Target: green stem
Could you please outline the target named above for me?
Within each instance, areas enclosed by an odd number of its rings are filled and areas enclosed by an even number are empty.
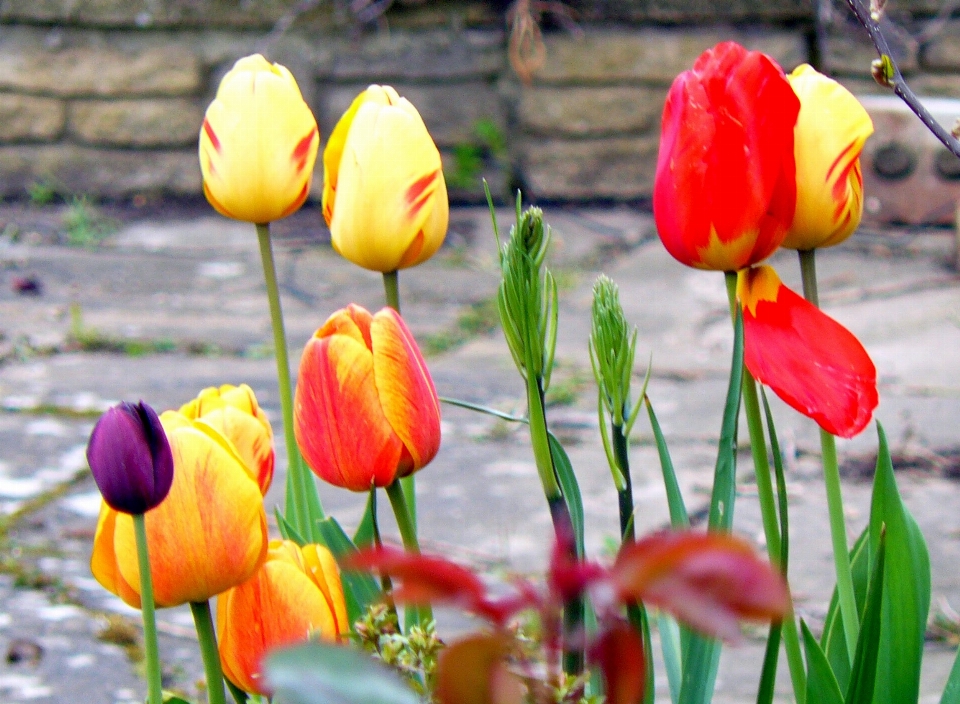
[[[772,564],[779,567],[781,559],[781,541],[777,503],[773,488],[766,441],[762,420],[756,382],[749,370],[744,367],[742,386],[743,405],[748,427],[762,520],[769,558]],[[791,613],[783,621],[782,636],[797,704],[802,704],[806,691],[806,675],[796,623]],[[725,277],[731,313],[735,318],[737,305],[736,290],[737,272],[726,272]]]
[[[396,270],[382,273],[385,296],[387,306],[400,313],[399,272]],[[401,485],[404,491],[407,505],[414,529],[416,530],[417,516],[415,481],[414,475],[410,475],[401,479]]]
[[[158,644],[155,615],[155,606],[144,514],[132,514],[137,549],[140,583],[142,619],[143,620],[145,661],[149,704],[162,704],[162,691]]]
[[[540,379],[528,377],[527,384],[529,430],[535,462],[547,502],[562,500],[562,493],[558,483],[550,449],[545,415],[543,394]]]
[[[190,606],[198,636],[205,672],[209,704],[226,704],[226,700],[223,677],[216,637],[212,621],[209,601],[191,602]]]
[[[404,548],[409,552],[420,554],[420,550],[416,528],[410,516],[406,499],[406,493],[398,479],[386,487],[386,492],[394,513]],[[418,607],[419,622],[424,623],[432,619],[432,608],[428,605]]]
[[[287,495],[292,498],[291,506],[294,512],[292,522],[303,537],[308,540],[315,534],[315,526],[310,525],[307,492],[316,492],[315,486],[307,475],[295,438],[289,360],[274,259],[271,242],[269,224],[257,224],[256,226],[271,316],[285,444],[288,458],[288,470],[286,488]]]
[[[621,538],[622,542],[635,541],[634,506],[632,492],[632,483],[629,466],[628,442],[622,425],[612,424],[612,442],[615,459],[624,482],[624,488],[618,491],[618,498]]]
[[[852,665],[859,633],[859,622],[853,584],[844,514],[835,437],[821,428],[820,436],[824,477],[837,582],[838,600],[845,634],[848,653]],[[815,254],[816,250],[798,251],[805,299],[819,307]]]

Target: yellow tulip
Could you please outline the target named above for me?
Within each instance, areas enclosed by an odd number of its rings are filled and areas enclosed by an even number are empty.
[[[373,85],[357,97],[333,130],[324,152],[323,214],[330,229],[333,248],[353,263],[371,270],[389,272],[419,264],[431,257],[442,245],[448,225],[449,205],[439,152],[415,107],[391,87]]]
[[[232,444],[214,428],[202,420],[191,420],[176,412],[168,411],[161,415],[160,420],[171,446],[174,462],[174,480],[167,498],[145,515],[152,578],[157,606],[166,607],[191,602],[202,602],[249,579],[264,561],[268,547],[267,526],[261,493]],[[100,584],[135,608],[140,606],[138,561],[132,517],[116,511],[103,503],[101,509],[91,561],[91,571]]]
[[[852,234],[859,225],[863,208],[863,188],[860,155],[867,138],[873,133],[872,121],[864,108],[846,88],[805,64],[798,68],[787,78],[802,104],[794,132],[797,196],[797,205],[792,225],[782,246],[793,249],[806,250],[839,244]]]
[[[217,211],[230,218],[262,224],[288,216],[301,207],[308,195],[319,142],[319,134],[315,119],[289,70],[278,64],[271,64],[257,54],[240,59],[221,81],[216,97],[207,110],[200,133],[199,152],[205,197]]]
[[[349,630],[343,593],[338,567],[331,553],[320,545],[306,545],[301,548],[292,542],[275,540],[270,542],[267,559],[253,578],[219,596],[217,602],[217,625],[220,658],[225,676],[237,687],[250,693],[269,694],[262,677],[262,658],[272,649],[301,642],[315,636],[334,641]]]

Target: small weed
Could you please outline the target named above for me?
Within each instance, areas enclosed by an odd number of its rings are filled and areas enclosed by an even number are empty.
[[[425,355],[434,355],[443,353],[461,346],[475,337],[489,333],[496,329],[499,324],[499,313],[495,296],[466,306],[458,316],[454,324],[448,329],[426,335],[421,341],[421,348]]]
[[[547,391],[545,400],[548,406],[567,406],[575,404],[579,397],[585,390],[592,378],[581,369],[577,368],[565,373],[560,370],[563,376],[552,379],[550,387]]]
[[[50,180],[43,179],[34,182],[27,186],[27,193],[31,204],[35,206],[43,206],[48,205],[53,202],[56,196],[56,189]]]
[[[73,197],[66,211],[62,217],[62,225],[65,231],[67,244],[80,247],[94,247],[117,229],[116,223],[102,216],[87,197]]]
[[[131,663],[138,663],[144,660],[144,654],[140,642],[139,629],[129,618],[116,614],[105,615],[106,625],[96,635],[97,639],[103,642],[116,645],[124,650]]]
[[[496,122],[488,118],[480,118],[473,124],[473,136],[470,140],[454,145],[452,152],[453,160],[453,168],[444,174],[448,186],[457,189],[471,189],[480,186],[480,176],[487,161],[491,159],[501,164],[505,162],[507,153],[506,137]]]

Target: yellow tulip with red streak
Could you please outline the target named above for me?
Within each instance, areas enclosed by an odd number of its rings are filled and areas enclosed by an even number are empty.
[[[239,60],[221,81],[215,98],[208,108],[200,131],[199,152],[204,194],[218,212],[233,219],[263,224],[286,217],[301,207],[308,196],[319,142],[319,133],[315,119],[290,71],[279,64],[271,64],[262,55],[256,54]]]
[[[261,664],[264,657],[271,649],[298,643],[314,637],[335,641],[349,630],[343,591],[338,568],[332,554],[322,546],[311,544],[299,547],[294,542],[274,540],[270,544],[266,560],[254,577],[220,595],[217,601],[217,627],[221,662],[225,676],[236,686],[249,693],[270,694],[262,677]]]
[[[176,412],[168,411],[161,415],[160,420],[171,446],[174,462],[174,477],[170,492],[158,506],[144,514],[156,604],[161,607],[204,601],[249,579],[265,560],[268,545],[267,526],[261,491],[231,443],[213,427],[202,420],[192,420]],[[94,540],[91,571],[100,584],[132,606],[140,608],[138,563],[132,516],[116,512],[103,503]]]
[[[255,394],[247,384],[238,386],[228,385],[206,388],[194,399],[181,407],[179,412],[191,420],[201,418],[220,432],[232,443],[260,488],[262,494],[266,494],[273,477],[275,462],[272,427],[264,411],[259,407]]]
[[[794,132],[797,196],[795,215],[782,246],[794,249],[807,250],[839,244],[851,235],[859,225],[863,209],[863,184],[860,156],[866,140],[873,132],[873,124],[866,110],[846,88],[804,63],[787,77],[800,102],[801,106]]]
[[[439,152],[416,108],[389,86],[372,85],[357,97],[333,130],[323,155],[324,171],[323,214],[330,229],[333,248],[351,262],[370,270],[390,272],[420,264],[430,258],[442,245],[448,225],[449,205]]]

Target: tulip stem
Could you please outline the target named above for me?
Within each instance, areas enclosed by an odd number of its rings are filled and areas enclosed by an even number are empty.
[[[136,541],[140,581],[141,606],[144,634],[144,645],[149,704],[162,704],[162,692],[158,642],[155,617],[155,607],[144,514],[132,514]]]
[[[761,415],[756,382],[744,363],[742,386],[742,399],[747,422],[762,520],[769,559],[774,566],[781,567],[781,541],[777,503],[773,488],[766,441]],[[782,635],[796,700],[802,704],[806,693],[806,676],[797,627],[791,612],[782,622]],[[735,319],[737,308],[737,272],[726,272],[725,277],[731,313]]]
[[[310,525],[310,513],[307,502],[307,493],[312,490],[316,495],[316,488],[307,476],[295,437],[290,372],[287,345],[270,234],[269,223],[256,225],[272,323],[284,436],[288,462],[286,489],[287,496],[292,498],[291,506],[294,513],[292,522],[303,537],[309,541],[316,531],[316,526]],[[318,495],[316,505],[320,506]],[[323,517],[321,508],[319,518]]]
[[[838,599],[849,658],[852,664],[855,654],[859,631],[859,624],[851,570],[835,438],[832,434],[820,428],[820,436],[824,477],[837,582]],[[815,256],[816,250],[798,251],[800,263],[804,296],[812,305],[819,306]]]
[[[213,626],[209,601],[191,602],[190,606],[198,636],[206,677],[208,700],[208,704],[226,704],[224,681],[215,632]]]
[[[401,480],[397,479],[386,487],[386,492],[391,504],[401,536],[404,547],[409,553],[420,553],[420,549],[415,526],[411,519],[406,500],[406,493],[401,484]],[[419,623],[425,623],[433,618],[432,608],[428,605],[418,607]]]
[[[388,306],[400,314],[399,270],[382,273],[386,303]],[[415,532],[417,523],[417,513],[415,483],[415,478],[412,474],[401,479],[401,485],[404,491],[409,514]]]

